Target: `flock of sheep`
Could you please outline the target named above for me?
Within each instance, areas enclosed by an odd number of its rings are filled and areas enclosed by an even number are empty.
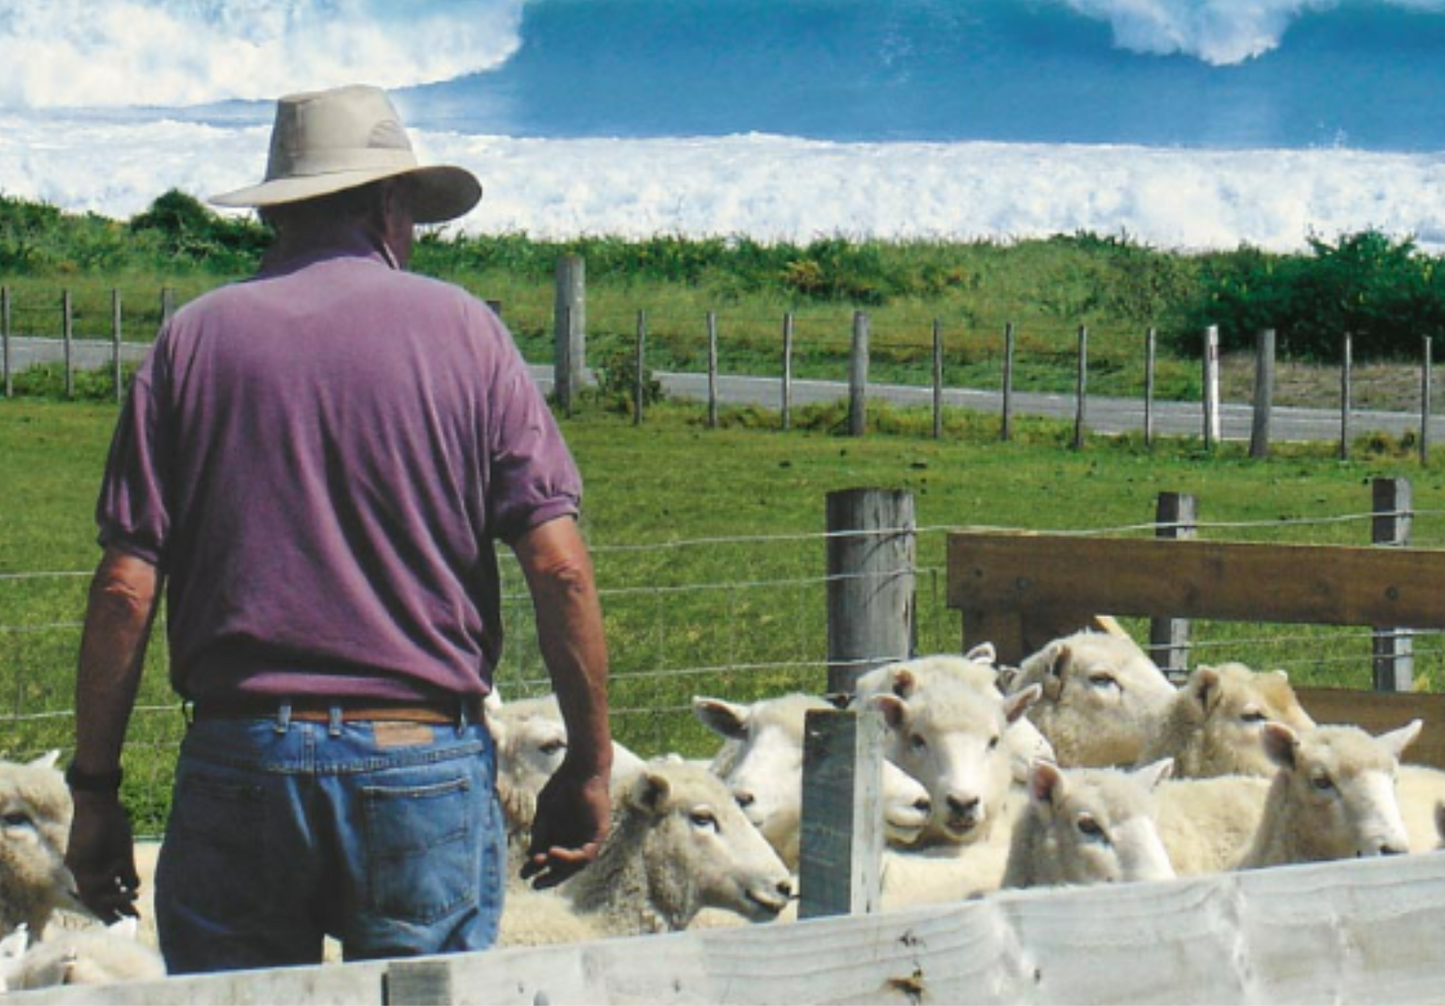
[[[1401,761],[1422,726],[1417,720],[1378,737],[1348,725],[1317,725],[1301,707],[1283,671],[1257,672],[1239,663],[1199,667],[1177,688],[1127,635],[1083,631],[1055,641],[1014,668],[998,666],[992,647],[894,663],[861,676],[850,704],[879,711],[887,727],[881,812],[888,843],[881,871],[883,909],[977,897],[1002,888],[1137,881],[1289,863],[1429,851],[1442,845],[1445,772]],[[554,891],[535,892],[511,876],[499,943],[530,945],[794,918],[797,904],[805,717],[810,710],[835,708],[824,696],[792,694],[745,703],[698,696],[693,711],[722,741],[711,760],[641,759],[620,747],[614,760],[614,829],[596,863]],[[150,936],[84,924],[63,859],[70,809],[64,784],[52,757],[0,767],[0,977],[9,988],[154,977],[164,973]],[[554,698],[491,703],[487,716],[498,750],[498,787],[515,853],[526,847],[537,794],[566,751],[566,732]]]

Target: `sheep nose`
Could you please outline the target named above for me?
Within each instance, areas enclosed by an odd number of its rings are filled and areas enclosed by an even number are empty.
[[[920,796],[912,805],[913,808],[923,814],[928,814],[931,810],[931,801],[929,797],[925,796]]]
[[[790,878],[779,881],[776,887],[777,893],[785,900],[791,900],[794,896],[793,884]]]
[[[1385,856],[1402,855],[1408,852],[1408,849],[1401,848],[1387,841],[1381,844],[1378,849],[1378,855]]]
[[[980,799],[976,797],[969,799],[963,799],[953,796],[949,796],[946,801],[951,815],[958,817],[976,817],[980,804]]]
[[[733,795],[738,806],[745,809],[751,806],[756,800],[755,795],[749,791],[743,790],[736,790]]]

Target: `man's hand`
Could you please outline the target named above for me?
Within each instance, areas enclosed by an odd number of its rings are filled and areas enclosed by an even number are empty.
[[[610,827],[611,804],[608,780],[605,775],[584,775],[569,771],[565,762],[540,791],[527,859],[521,870],[522,879],[532,881],[532,886],[538,890],[557,886],[597,858]]]
[[[126,916],[138,916],[135,905],[140,881],[134,863],[134,850],[130,822],[117,794],[80,791],[74,794],[75,807],[65,863],[76,880],[80,901],[107,925]]]

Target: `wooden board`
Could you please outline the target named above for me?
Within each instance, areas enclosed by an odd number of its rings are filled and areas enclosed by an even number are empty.
[[[1113,615],[1416,628],[1445,628],[1445,551],[1373,547],[1314,546],[1012,534],[953,534],[948,542],[948,602],[951,607],[977,614],[1098,611]]]

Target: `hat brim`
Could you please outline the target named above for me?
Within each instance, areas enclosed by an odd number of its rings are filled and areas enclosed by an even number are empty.
[[[482,196],[482,185],[471,172],[457,166],[439,165],[425,167],[383,168],[343,171],[278,179],[212,196],[208,201],[213,205],[231,208],[253,208],[287,204],[336,193],[385,179],[404,175],[412,177],[416,183],[413,198],[413,219],[418,224],[442,223],[464,215],[477,205]]]

